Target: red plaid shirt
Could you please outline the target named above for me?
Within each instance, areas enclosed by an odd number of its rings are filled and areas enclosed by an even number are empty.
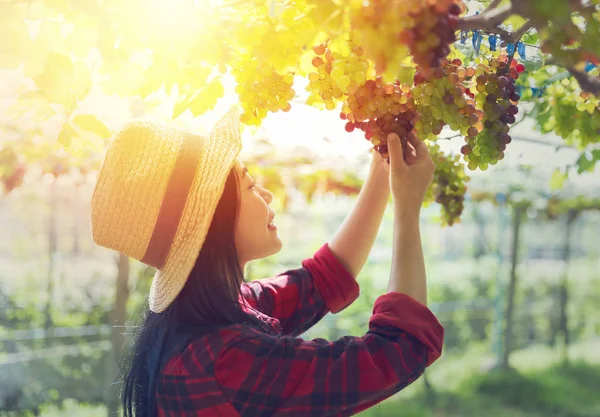
[[[242,284],[243,305],[274,328],[276,335],[242,325],[233,325],[209,334],[187,346],[186,350],[169,361],[157,381],[157,403],[160,417],[223,416],[349,416],[371,407],[403,389],[418,378],[441,354],[444,330],[430,310],[410,297],[399,293],[386,293],[376,300],[367,333],[362,337],[346,336],[334,341],[322,339],[307,340],[297,337],[330,312],[337,313],[352,303],[359,296],[359,286],[325,244],[314,256],[302,262],[302,267],[275,277]]]

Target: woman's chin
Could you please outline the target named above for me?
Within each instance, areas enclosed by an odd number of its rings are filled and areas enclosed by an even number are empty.
[[[274,251],[269,255],[273,255],[276,254],[280,252],[283,246],[283,243],[279,236],[276,236],[276,241],[274,247]]]

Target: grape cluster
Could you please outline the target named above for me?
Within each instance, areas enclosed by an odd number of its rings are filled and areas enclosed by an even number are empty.
[[[469,96],[464,82],[474,76],[476,69],[463,67],[460,59],[449,61],[445,59],[440,62],[441,66],[433,71],[430,76],[426,77],[420,68],[414,75],[414,86],[412,92],[417,102],[417,107],[420,114],[420,119],[416,127],[419,136],[432,139],[441,133],[443,127],[447,125],[454,131],[458,131],[465,136],[477,134],[484,128],[480,121],[483,116],[483,111],[476,108],[475,100]]]
[[[286,112],[292,108],[290,102],[295,96],[295,92],[292,87],[294,78],[292,73],[280,74],[276,72],[271,64],[264,62],[260,62],[255,58],[246,58],[242,59],[234,65],[233,74],[237,82],[235,90],[238,94],[243,111],[241,115],[241,120],[244,124],[258,126],[270,110],[274,113],[280,110]]]
[[[352,3],[347,1],[351,6],[350,20],[355,40],[364,47],[366,57],[373,62],[377,73],[382,74],[386,71],[396,74],[402,61],[409,55],[409,47],[399,42],[398,35],[409,23],[407,17],[410,12],[417,12],[420,8],[420,2],[408,1],[398,2],[394,0],[380,0],[382,1],[358,2]]]
[[[415,135],[414,128],[417,118],[416,106],[408,85],[402,84],[397,80],[391,84],[383,81],[382,77],[378,77],[374,80],[368,80],[353,93],[348,96],[340,115],[342,119],[347,120],[346,131],[351,132],[356,128],[365,132],[365,138],[371,141],[377,151],[385,157],[388,158],[387,139],[388,133],[397,133],[405,147],[409,138]]]
[[[329,110],[336,108],[336,100],[341,100],[346,95],[355,92],[360,85],[364,84],[367,78],[371,74],[369,61],[364,57],[364,51],[362,47],[358,46],[351,47],[349,53],[345,54],[331,50],[326,42],[315,46],[313,50],[315,54],[311,63],[316,70],[308,74],[309,83],[307,90],[311,93],[306,104],[313,105],[321,103]]]
[[[553,131],[566,140],[568,144],[581,148],[600,142],[600,99],[596,96],[582,91],[577,81],[573,78],[569,77],[548,85],[546,93],[535,102],[534,112],[538,125],[543,133],[547,133]],[[593,76],[598,76],[598,68],[589,73]]]
[[[511,60],[510,67],[506,56],[501,56],[492,60],[489,66],[479,65],[475,71],[476,75],[472,81],[470,92],[474,97],[478,108],[483,110],[484,115],[483,122],[483,129],[475,135],[468,135],[465,139],[466,144],[461,148],[461,152],[468,163],[468,168],[472,170],[479,169],[486,170],[490,164],[494,165],[498,161],[503,159],[506,147],[512,140],[509,134],[509,125],[515,123],[518,110],[517,105],[521,97],[515,90],[515,82],[519,75],[519,71],[523,71],[524,67],[515,60]]]
[[[401,43],[408,46],[413,58],[414,63],[422,68],[422,71],[429,73],[432,68],[437,68],[450,52],[450,45],[456,40],[455,31],[459,15],[465,11],[461,2],[454,0],[440,0],[435,2],[429,1],[421,2],[423,7],[410,13],[409,18],[410,25],[399,33],[398,38]]]
[[[446,225],[452,225],[460,222],[460,216],[464,209],[464,202],[467,189],[465,184],[470,179],[465,173],[464,164],[460,160],[460,155],[447,155],[442,152],[437,144],[433,144],[429,146],[430,154],[436,166],[433,182],[426,195],[426,203],[434,201],[442,206],[442,223]]]

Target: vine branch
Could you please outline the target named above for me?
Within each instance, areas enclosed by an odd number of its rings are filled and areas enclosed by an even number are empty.
[[[585,72],[574,68],[575,67],[565,67],[573,76],[578,82],[582,90],[588,92],[597,96],[600,96],[600,78],[591,76]]]
[[[498,27],[502,22],[515,13],[512,4],[506,6],[494,8],[481,14],[464,17],[458,20],[457,30],[482,30],[493,31],[499,29]]]
[[[498,35],[504,44],[515,44],[526,34],[532,29],[540,30],[545,24],[541,23],[532,16],[528,15],[527,10],[520,1],[516,0],[511,1],[511,3],[501,7],[499,5],[500,1],[492,0],[481,14],[464,17],[458,20],[457,30],[481,30],[485,32]],[[568,70],[571,74],[578,82],[582,90],[595,95],[600,95],[600,78],[592,76],[581,70],[577,69],[571,65],[566,65],[553,57],[545,62],[549,65],[554,65],[561,66]],[[499,26],[502,22],[514,14],[517,14],[528,20],[522,26],[512,32],[506,30]],[[512,54],[509,58],[509,65],[513,58]]]
[[[507,41],[507,43],[515,43],[519,41],[525,34],[535,27],[532,21],[530,19],[515,31],[514,32],[509,34]]]
[[[504,43],[515,44],[525,34],[535,26],[530,19],[514,32],[510,32],[498,26],[502,23],[502,22],[515,13],[515,11],[511,4],[505,7],[490,9],[479,15],[465,17],[459,20],[458,29],[463,30],[482,30],[488,33],[492,33],[498,35]]]

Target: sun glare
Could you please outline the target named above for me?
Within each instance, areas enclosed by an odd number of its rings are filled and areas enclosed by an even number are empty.
[[[142,30],[151,37],[156,38],[162,38],[166,40],[175,40],[182,39],[193,36],[197,38],[199,33],[203,31],[203,22],[207,21],[215,4],[213,1],[205,0],[148,0],[144,2],[145,11],[142,20],[138,22]]]

